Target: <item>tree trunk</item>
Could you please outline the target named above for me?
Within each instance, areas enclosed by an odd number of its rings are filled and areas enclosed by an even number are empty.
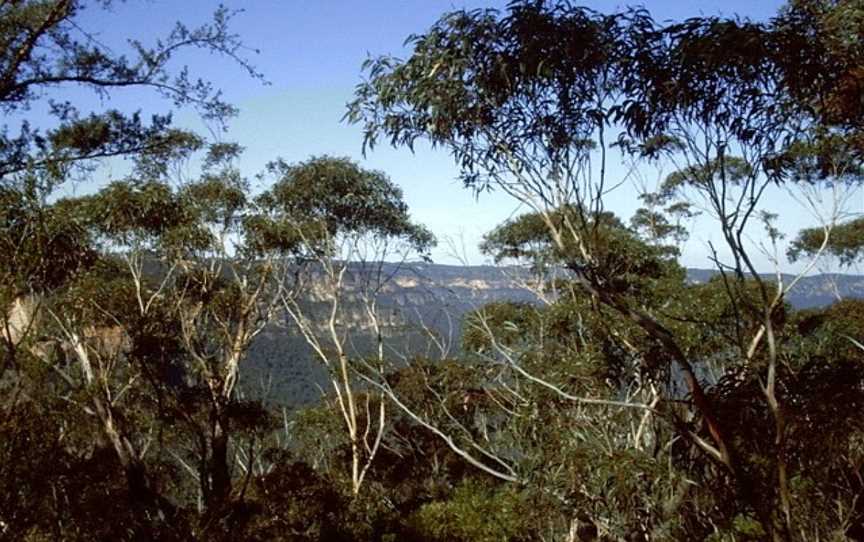
[[[214,505],[221,506],[230,498],[231,484],[228,460],[228,439],[221,425],[217,423],[216,430],[214,434],[212,445],[210,466],[211,488],[211,502],[208,506]]]
[[[206,531],[216,527],[225,513],[230,500],[231,492],[231,480],[228,457],[228,434],[227,423],[223,421],[221,413],[216,413],[209,445],[209,457],[202,464],[202,468],[206,471],[200,473],[200,478],[204,500]]]
[[[183,540],[189,534],[177,520],[176,507],[168,500],[161,496],[153,486],[146,467],[136,453],[132,444],[117,426],[112,411],[100,397],[94,396],[92,402],[96,413],[100,420],[102,428],[124,471],[127,487],[130,508],[136,520],[134,528],[137,535],[147,540]]]

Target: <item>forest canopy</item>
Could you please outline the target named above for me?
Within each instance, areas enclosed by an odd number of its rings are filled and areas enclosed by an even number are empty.
[[[118,54],[81,28],[83,12],[123,7],[105,0],[0,0],[0,435],[0,540],[585,540],[864,540],[864,301],[846,298],[824,308],[795,309],[788,299],[807,274],[832,257],[844,267],[862,260],[862,218],[847,206],[864,177],[864,8],[858,0],[792,0],[767,21],[705,16],[660,23],[643,7],[604,13],[563,1],[513,0],[503,9],[452,10],[406,41],[407,56],[369,57],[343,120],[361,128],[365,153],[387,144],[406,153],[422,142],[449,153],[466,188],[483,203],[486,191],[503,192],[524,210],[487,232],[479,248],[525,296],[480,304],[482,284],[439,322],[427,318],[446,284],[410,305],[393,303],[393,292],[419,281],[437,238],[412,216],[398,178],[327,150],[297,162],[275,157],[254,177],[241,166],[243,146],[222,139],[236,110],[213,83],[183,64],[184,55],[200,50],[257,82],[262,79],[223,6],[201,27],[179,23],[163,38],[130,37],[128,54]],[[690,281],[679,250],[696,215],[712,225],[712,279]],[[312,404],[294,405],[268,397],[266,378],[291,377],[299,363],[310,363],[321,374]],[[130,87],[152,96],[165,110],[156,116],[107,108],[90,111],[83,96],[107,97]],[[781,231],[770,191],[789,190],[815,220],[799,232]],[[632,217],[616,215],[622,171],[656,171],[659,182],[636,195]],[[212,130],[203,134],[174,125],[176,111],[194,112]],[[287,336],[271,357],[268,377],[259,375],[264,347]],[[124,159],[123,174],[106,178],[102,165]],[[800,265],[801,274],[783,274],[783,256]],[[27,117],[34,108],[49,112],[38,126]],[[93,191],[82,195],[68,188],[84,179]],[[777,269],[762,270],[757,253]]]

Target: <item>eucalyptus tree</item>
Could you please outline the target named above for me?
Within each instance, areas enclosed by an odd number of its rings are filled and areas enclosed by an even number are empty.
[[[114,110],[89,112],[63,94],[71,88],[81,88],[102,99],[131,87],[147,90],[164,98],[175,106],[193,106],[207,119],[222,122],[233,114],[234,109],[211,82],[197,78],[180,63],[185,50],[198,49],[215,53],[237,64],[254,77],[260,77],[245,56],[250,51],[230,28],[230,20],[236,13],[223,7],[216,10],[210,23],[195,27],[178,22],[167,35],[148,44],[146,40],[130,37],[125,54],[99,41],[83,20],[89,11],[120,8],[112,1],[60,0],[29,0],[25,1],[5,1],[0,4],[0,103],[6,118],[21,119],[18,127],[5,125],[0,145],[0,176],[8,182],[10,176],[38,168],[61,178],[75,165],[85,165],[88,160],[113,156],[127,156],[164,147],[171,120],[170,115],[155,116],[148,122],[139,113]],[[32,109],[43,110],[49,115],[51,126],[35,126],[20,115]]]
[[[641,9],[606,15],[562,2],[512,2],[503,14],[495,10],[459,11],[445,15],[425,33],[408,38],[413,51],[406,60],[382,56],[363,65],[369,77],[360,84],[345,116],[365,129],[364,149],[382,142],[410,148],[420,139],[451,152],[467,188],[501,190],[528,206],[532,213],[495,231],[486,243],[495,256],[550,260],[568,269],[595,309],[626,324],[637,334],[615,338],[651,355],[636,358],[655,382],[673,366],[685,385],[687,401],[682,404],[670,386],[658,386],[662,416],[705,462],[710,483],[729,488],[744,514],[752,514],[766,536],[781,539],[795,535],[798,515],[793,512],[790,479],[802,473],[803,463],[791,466],[789,437],[806,421],[806,413],[792,420],[791,376],[782,365],[801,353],[789,342],[790,330],[784,326],[785,296],[801,276],[786,284],[768,281],[759,273],[749,237],[763,226],[767,257],[779,259],[769,246],[782,241],[765,194],[772,187],[839,186],[860,181],[860,112],[849,97],[862,61],[855,44],[860,28],[842,23],[845,15],[857,13],[854,3],[793,2],[768,23],[708,17],[659,26]],[[643,211],[633,222],[655,237],[648,245],[631,231],[604,220],[608,202],[628,177],[611,177],[616,156],[649,168],[663,160],[675,170],[649,199],[678,213],[695,204],[716,224],[725,248],[715,247],[713,260],[722,278],[711,286],[719,288],[731,327],[718,348],[708,354],[694,338],[716,323],[683,287],[681,271],[657,236],[683,233],[674,229],[657,230],[658,218]],[[772,440],[766,444],[731,417],[726,402],[737,386],[761,398],[760,423]],[[706,356],[724,358],[721,387],[701,376]],[[829,200],[817,259],[843,213]],[[816,66],[823,62],[833,66],[824,77]],[[561,391],[575,401],[596,399]],[[844,40],[829,30],[839,24]]]
[[[89,461],[88,455],[109,449],[125,477],[129,505],[115,524],[103,524],[104,529],[153,537],[186,538],[185,523],[144,460],[149,446],[145,426],[152,430],[154,418],[135,409],[146,404],[140,380],[160,373],[154,349],[145,355],[140,345],[147,316],[152,327],[158,298],[144,286],[139,254],[152,248],[146,242],[184,221],[177,215],[186,211],[163,182],[162,166],[203,146],[201,137],[172,127],[170,112],[147,119],[139,112],[87,106],[89,98],[105,99],[127,91],[153,95],[166,109],[193,108],[206,120],[221,126],[235,112],[212,83],[195,77],[181,62],[191,49],[212,52],[259,79],[245,55],[249,51],[229,26],[235,12],[219,7],[210,22],[194,28],[178,22],[162,39],[131,39],[123,46],[104,45],[87,26],[87,12],[120,8],[120,3],[67,0],[0,2],[0,104],[4,117],[0,138],[0,237],[4,256],[0,265],[0,293],[3,353],[4,427],[17,431],[27,421],[18,414],[27,411],[47,418],[38,427],[55,429],[40,437],[55,443],[58,460],[72,464]],[[100,162],[107,158],[134,158],[136,180],[115,182],[95,197],[60,200],[73,180],[94,180]],[[65,536],[87,521],[58,505],[54,524]],[[56,501],[68,498],[65,473],[49,482]],[[12,496],[40,484],[3,476]],[[29,530],[33,525],[9,523],[4,528]],[[78,436],[89,433],[99,438],[79,442]],[[43,526],[53,523],[47,517],[35,520]],[[170,357],[166,343],[161,362]],[[23,450],[7,448],[12,457]]]
[[[233,146],[217,145],[210,147],[201,177],[178,188],[161,176],[166,170],[150,157],[141,158],[130,178],[116,181],[90,196],[64,198],[47,206],[47,211],[78,228],[93,262],[69,278],[61,287],[41,293],[41,323],[31,330],[37,345],[56,345],[31,349],[37,367],[44,366],[61,379],[52,394],[76,396],[73,402],[96,421],[97,434],[103,434],[128,480],[131,507],[143,507],[140,529],[158,528],[157,516],[169,521],[164,527],[182,539],[184,527],[173,518],[179,509],[189,505],[181,484],[159,479],[166,464],[177,463],[189,469],[197,482],[206,529],[230,516],[236,433],[251,430],[268,420],[259,407],[259,421],[254,421],[255,407],[237,400],[234,393],[241,362],[253,338],[275,314],[278,286],[274,287],[272,257],[243,252],[242,217],[248,210],[243,179],[229,164],[237,149]],[[175,148],[174,158],[196,151],[202,143],[193,137],[183,149]],[[164,440],[173,433],[174,443]]]
[[[318,157],[299,164],[290,164],[280,161],[270,163],[268,174],[276,182],[256,200],[266,214],[259,225],[267,232],[278,225],[278,235],[294,240],[299,267],[294,276],[296,281],[283,290],[282,304],[287,315],[313,350],[315,357],[327,368],[338,411],[345,425],[351,449],[350,474],[352,493],[357,495],[380,447],[386,428],[386,402],[375,397],[376,406],[371,408],[371,394],[358,389],[357,371],[363,371],[363,365],[370,363],[379,371],[386,371],[385,346],[386,324],[381,315],[380,297],[396,272],[411,258],[427,257],[429,248],[434,245],[434,238],[428,230],[412,221],[400,190],[383,172],[366,170],[345,158]],[[372,337],[372,345],[358,345],[364,334]]]
[[[249,185],[233,163],[241,149],[228,143],[205,146],[198,138],[189,138],[167,155],[140,157],[129,178],[115,181],[92,195],[63,198],[42,208],[65,224],[73,224],[89,261],[58,287],[40,295],[39,318],[29,331],[31,368],[23,371],[50,396],[74,396],[72,414],[89,415],[128,478],[131,504],[142,508],[142,529],[158,515],[171,519],[159,536],[197,532],[207,536],[231,535],[245,523],[244,495],[253,478],[266,473],[258,465],[273,418],[260,402],[243,400],[235,391],[253,339],[284,316],[291,319],[328,369],[351,447],[351,488],[356,496],[372,464],[387,427],[384,402],[357,388],[356,372],[367,362],[383,371],[386,324],[380,320],[378,297],[390,277],[381,258],[425,253],[434,240],[427,230],[411,221],[400,191],[383,173],[367,171],[345,159],[319,158],[295,165],[275,161],[268,173],[277,175],[274,185],[256,198],[248,198]],[[169,177],[170,163],[205,149],[200,175],[178,182]],[[374,354],[354,345],[357,333],[373,336]],[[179,517],[197,507],[200,519],[185,526]],[[163,476],[171,466],[182,473],[178,481]]]
[[[83,19],[88,11],[113,9],[112,2],[60,1],[0,2],[0,103],[4,116],[0,139],[0,181],[3,192],[4,243],[3,282],[4,308],[15,302],[35,303],[22,297],[58,286],[92,260],[79,227],[43,207],[72,179],[86,177],[104,158],[168,155],[197,136],[171,127],[171,114],[156,115],[147,121],[140,112],[111,109],[90,112],[84,103],[88,97],[105,98],[126,91],[147,91],[163,99],[169,107],[195,107],[205,119],[222,124],[235,112],[212,83],[194,77],[192,72],[181,64],[184,52],[195,49],[210,51],[238,64],[253,77],[261,77],[244,56],[249,51],[229,26],[235,12],[220,7],[210,23],[194,28],[178,22],[168,35],[151,44],[130,37],[127,55],[97,40]],[[15,360],[12,342],[5,340],[4,368]],[[39,122],[32,119],[34,110],[43,117]]]

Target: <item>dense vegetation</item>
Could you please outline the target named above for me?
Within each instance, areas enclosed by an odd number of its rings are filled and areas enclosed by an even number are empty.
[[[235,111],[214,87],[175,63],[185,50],[201,47],[257,77],[224,9],[200,29],[181,25],[151,48],[133,41],[131,54],[116,55],[79,30],[79,13],[111,3],[68,0],[0,1],[0,283],[0,538],[11,540],[864,540],[864,301],[844,300],[821,310],[794,311],[784,300],[796,282],[769,281],[754,262],[757,249],[781,265],[782,233],[765,194],[777,185],[796,192],[820,220],[790,242],[787,257],[811,267],[822,256],[846,265],[861,259],[861,218],[844,213],[845,193],[864,180],[864,9],[859,0],[793,0],[768,22],[704,17],[662,25],[638,8],[605,15],[564,2],[514,1],[506,9],[445,13],[425,34],[409,37],[410,57],[370,59],[345,119],[364,128],[366,149],[382,142],[411,149],[420,140],[451,152],[469,189],[504,191],[531,210],[490,231],[480,249],[497,261],[524,266],[537,303],[495,302],[466,316],[457,349],[426,327],[427,349],[388,334],[382,297],[394,262],[427,257],[436,239],[412,220],[399,187],[383,173],[325,154],[294,165],[277,158],[258,177],[267,187],[257,194],[235,163],[243,149],[216,136]],[[291,413],[238,387],[256,336],[290,330],[305,340],[330,379],[320,404]],[[163,97],[167,108],[193,107],[215,127],[211,139],[172,126],[170,114],[151,118],[115,110],[89,113],[54,93],[71,85],[103,95],[131,87]],[[688,220],[699,211],[711,217],[723,246],[712,247],[718,275],[707,283],[691,284],[677,258]],[[607,210],[622,180],[611,176],[611,161],[669,172],[628,222]],[[69,183],[99,179],[101,159],[125,158],[129,173],[85,196],[70,196]],[[47,110],[51,126],[30,125],[28,111]]]

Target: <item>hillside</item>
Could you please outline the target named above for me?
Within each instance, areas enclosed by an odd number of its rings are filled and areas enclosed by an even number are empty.
[[[510,267],[478,266],[455,266],[435,264],[413,264],[399,267],[385,265],[385,272],[393,275],[380,300],[389,355],[398,362],[401,352],[411,352],[415,355],[434,352],[423,326],[433,331],[455,352],[458,346],[462,318],[467,312],[496,301],[534,301],[536,297],[518,284],[519,269]],[[269,327],[257,338],[250,351],[250,358],[242,388],[250,395],[267,397],[279,403],[292,405],[307,404],[320,398],[322,391],[329,390],[325,371],[303,339],[291,324]],[[864,298],[864,275],[811,275],[801,280],[788,299],[794,308],[803,309],[827,305],[836,300],[835,291],[843,297]],[[352,341],[354,354],[371,350],[370,333],[357,324],[358,331]],[[689,269],[688,279],[695,283],[705,282],[717,273],[713,270]],[[788,283],[794,277],[784,274],[784,282]],[[358,306],[356,322],[363,319]]]
[[[838,299],[838,295],[842,298],[864,298],[864,276],[847,274],[817,274],[803,277],[788,296],[787,301],[796,309],[814,308],[829,305]],[[694,282],[705,282],[717,273],[715,270],[705,269],[688,269],[688,279]],[[795,277],[789,274],[783,274],[782,277],[785,284],[789,284]],[[763,276],[768,280],[776,280],[774,276],[767,274]]]

